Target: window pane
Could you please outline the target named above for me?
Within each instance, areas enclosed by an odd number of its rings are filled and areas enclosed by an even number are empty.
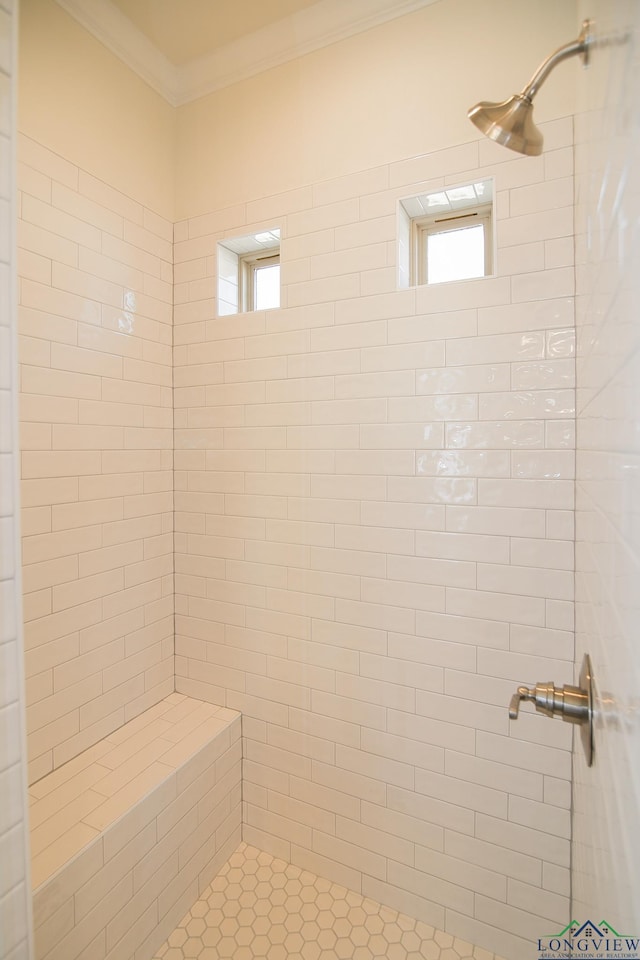
[[[254,309],[257,310],[276,308],[280,306],[280,264],[269,266],[255,268],[255,286]]]
[[[484,224],[427,235],[427,283],[437,283],[485,276]]]

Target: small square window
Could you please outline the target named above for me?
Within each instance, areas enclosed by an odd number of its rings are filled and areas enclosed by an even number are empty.
[[[280,307],[280,229],[274,228],[251,235],[224,240],[218,243],[218,316],[276,308]]]
[[[493,181],[485,180],[459,187],[450,188],[400,201],[398,264],[399,269],[398,282],[401,287],[457,281],[488,276],[493,273]]]
[[[253,254],[248,254],[239,258],[240,272],[240,290],[239,311],[244,312],[276,308],[280,306],[280,263],[279,252],[271,250]]]

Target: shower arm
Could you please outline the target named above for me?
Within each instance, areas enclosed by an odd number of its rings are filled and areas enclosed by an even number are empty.
[[[588,64],[588,48],[592,38],[589,33],[590,21],[584,20],[582,26],[581,32],[578,39],[559,48],[543,62],[519,96],[531,101],[547,77],[557,64],[576,55],[582,55],[584,65]]]

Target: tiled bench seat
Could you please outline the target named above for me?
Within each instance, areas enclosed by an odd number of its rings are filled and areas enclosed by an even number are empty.
[[[148,960],[241,842],[241,755],[240,714],[175,692],[30,788],[30,802],[36,960]]]

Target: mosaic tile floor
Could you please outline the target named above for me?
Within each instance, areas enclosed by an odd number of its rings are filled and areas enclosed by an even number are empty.
[[[313,874],[286,863],[243,843],[156,954],[154,960],[217,960],[223,958],[246,960],[265,957],[270,960],[369,960],[381,957],[391,960],[501,960],[492,953],[462,941]]]

